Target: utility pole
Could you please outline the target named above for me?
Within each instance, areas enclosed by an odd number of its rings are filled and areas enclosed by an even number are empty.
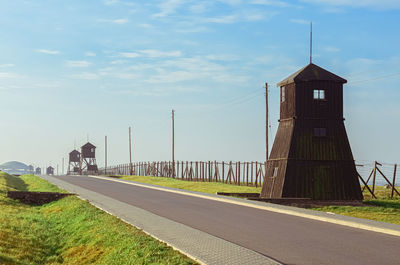
[[[130,175],[133,175],[132,160],[131,144],[131,127],[129,127],[129,152],[130,168]]]
[[[175,111],[176,110],[172,109],[172,166],[173,174],[172,176],[174,179],[175,175],[175,167],[174,150],[174,115]]]
[[[269,157],[269,147],[268,130],[268,98],[268,83],[265,83],[265,91],[266,107],[266,161],[268,161]]]
[[[310,65],[312,62],[312,22],[310,22]]]
[[[105,170],[104,174],[106,175],[107,167],[107,136],[105,136],[105,168],[104,172]]]

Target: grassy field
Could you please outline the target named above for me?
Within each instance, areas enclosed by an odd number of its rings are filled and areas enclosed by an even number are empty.
[[[312,209],[327,212],[332,212],[338,214],[379,221],[391,223],[400,225],[400,196],[394,196],[392,200],[390,197],[391,189],[387,189],[383,187],[376,187],[375,192],[377,199],[373,199],[368,191],[364,191],[364,204],[367,205],[363,207],[343,206],[330,206],[324,207],[314,208]]]
[[[87,202],[72,196],[41,206],[29,206],[6,197],[6,190],[49,191],[61,191],[60,189],[44,180],[32,175],[16,177],[0,172],[0,264],[195,264],[195,262],[164,244],[147,235],[143,232],[96,208]]]
[[[140,176],[121,176],[121,179],[136,181],[138,182],[174,188],[188,190],[201,192],[214,194],[217,192],[247,193],[261,193],[261,187],[256,187],[240,186],[215,182],[202,182],[186,181],[169,178],[162,177]]]
[[[400,225],[400,196],[396,196],[392,199],[390,199],[390,194],[391,190],[383,187],[376,187],[376,193],[377,199],[372,199],[367,189],[364,193],[364,202],[366,206],[362,207],[346,206],[331,206],[312,208],[311,209],[320,211],[336,213],[337,214],[386,222]],[[121,176],[121,179],[129,180],[168,187],[214,194],[217,192],[247,193],[249,192],[260,193],[262,187],[254,187],[240,186],[211,182],[196,182],[186,181],[162,177],[138,176]]]

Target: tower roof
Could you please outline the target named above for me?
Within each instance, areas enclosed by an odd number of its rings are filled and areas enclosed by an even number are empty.
[[[331,81],[339,83],[345,83],[348,81],[312,63],[310,63],[285,79],[277,84],[278,87],[281,86],[289,84],[294,82],[295,83],[311,81],[319,80],[324,81]]]
[[[71,151],[69,154],[77,154],[75,153],[80,154],[80,152],[76,150]]]
[[[86,143],[86,144],[81,147],[81,148],[88,149],[92,148],[96,148],[96,146],[95,146],[89,142]]]

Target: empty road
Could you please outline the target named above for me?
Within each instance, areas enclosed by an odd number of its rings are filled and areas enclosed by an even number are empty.
[[[60,179],[67,182],[146,210],[155,214],[183,224],[252,250],[286,264],[391,264],[400,264],[400,237],[343,226],[325,222],[238,205],[152,189],[101,179],[84,176],[56,176]]]

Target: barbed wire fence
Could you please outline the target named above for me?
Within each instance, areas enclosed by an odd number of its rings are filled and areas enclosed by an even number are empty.
[[[262,186],[265,174],[265,162],[252,161],[248,162],[238,161],[175,161],[174,163],[170,161],[155,161],[151,162],[137,162],[132,165],[132,175],[143,176],[150,176],[172,178],[188,181],[207,182],[218,182],[242,186],[249,186],[258,187]],[[396,186],[400,186],[400,181],[397,177],[397,163],[384,163],[376,161],[356,160],[356,166],[362,190],[368,190],[372,197],[376,198],[376,186],[383,186],[388,189],[391,189],[390,196],[392,198],[397,195],[400,196],[400,192]],[[129,163],[99,169],[99,174],[106,175],[131,175]]]

